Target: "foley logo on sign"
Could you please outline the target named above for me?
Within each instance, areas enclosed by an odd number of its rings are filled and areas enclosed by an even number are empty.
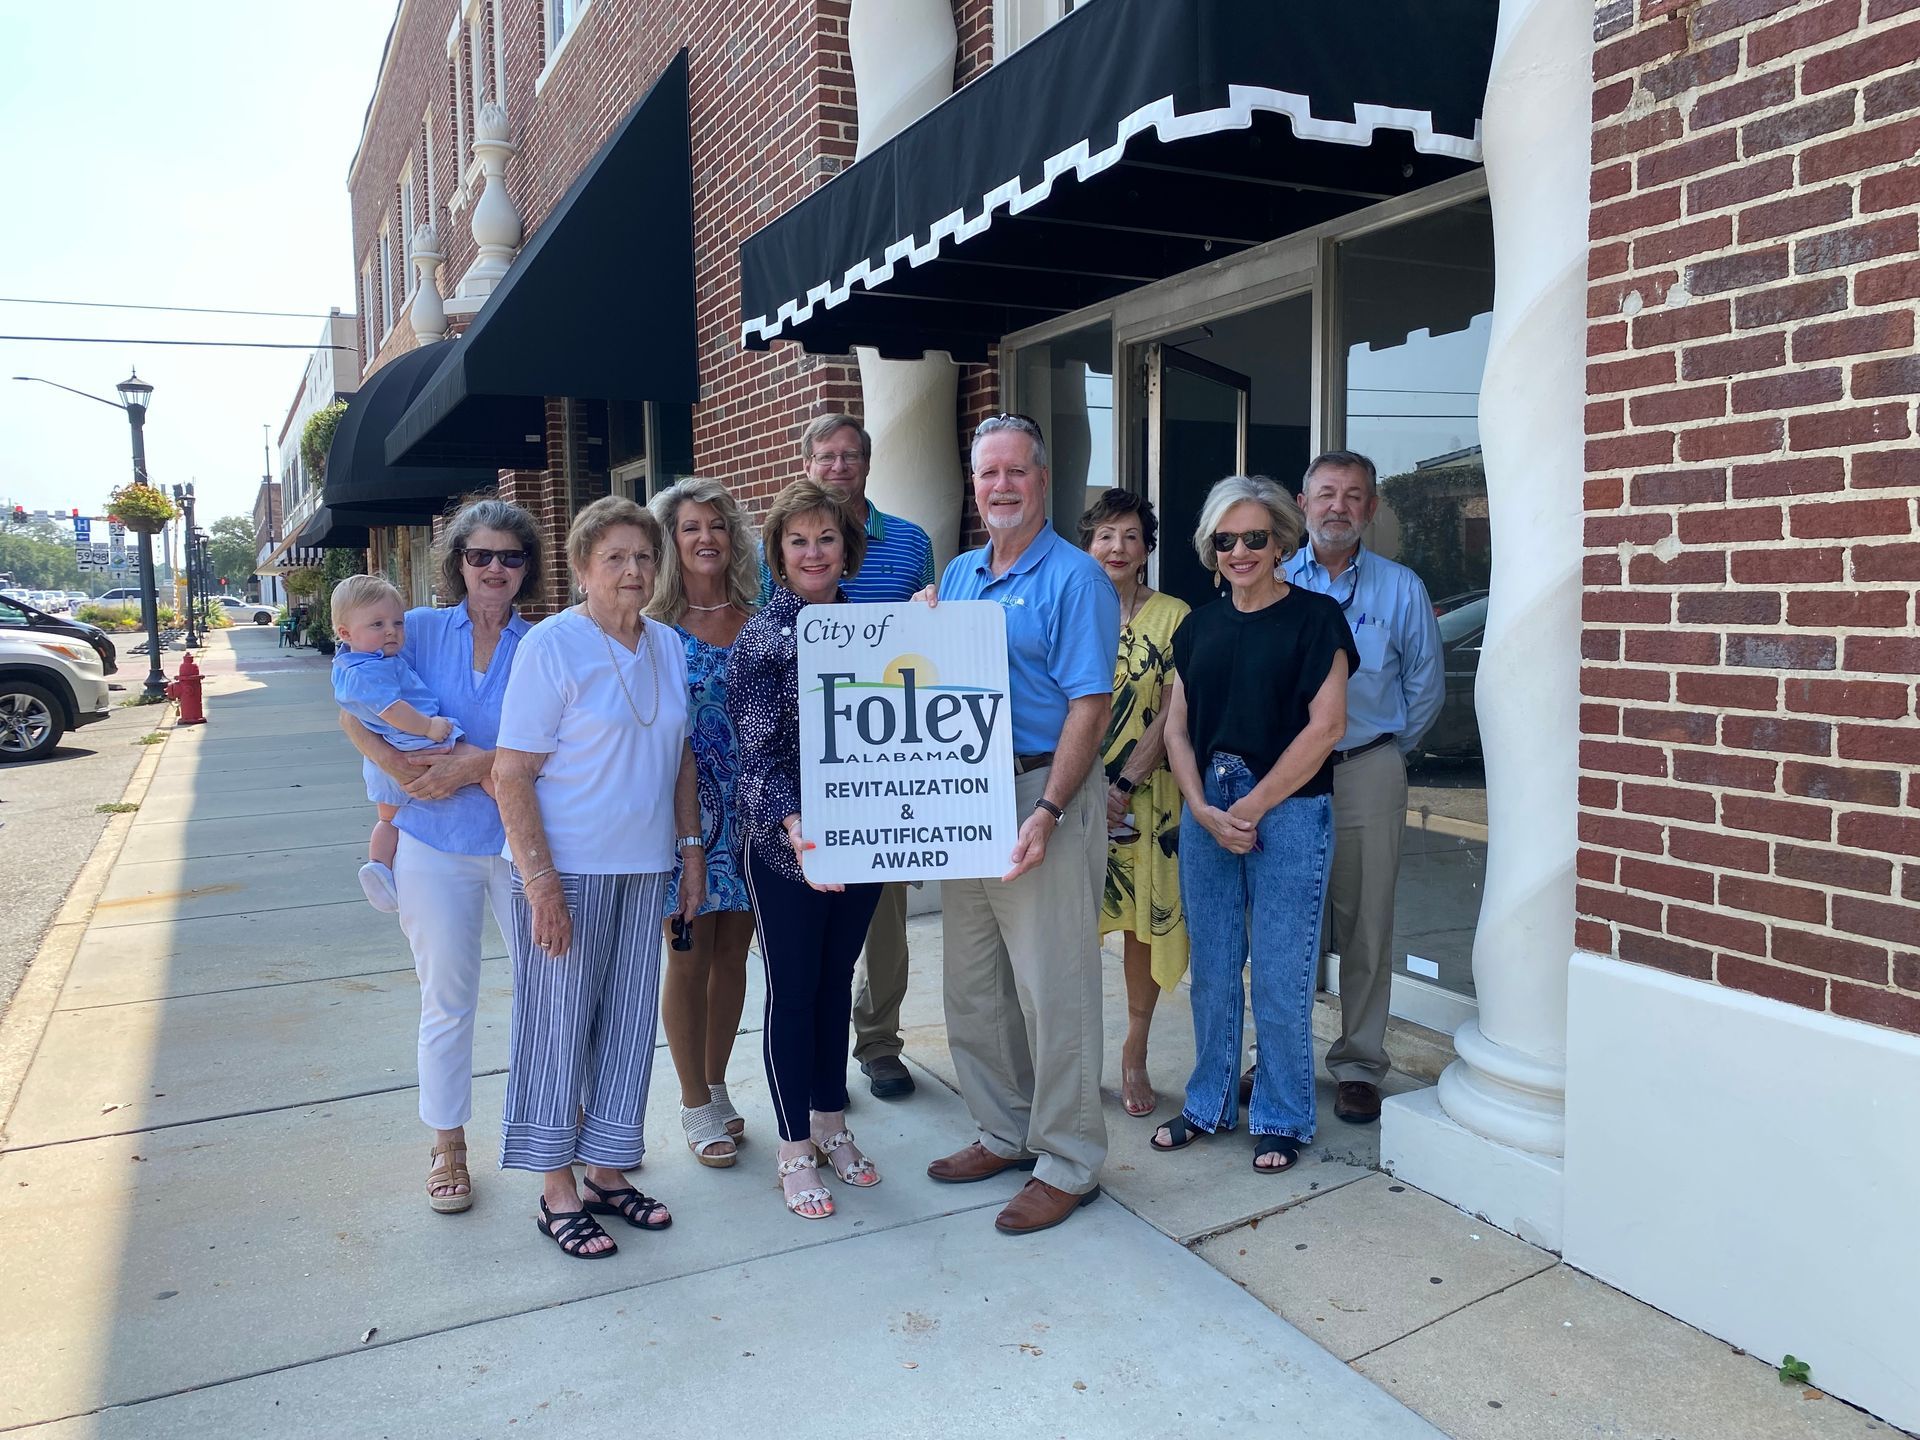
[[[820,884],[995,877],[1006,871],[1017,834],[1004,613],[991,602],[953,602],[930,608],[923,604],[807,606],[796,619],[803,832],[817,846],[803,860],[807,875]]]

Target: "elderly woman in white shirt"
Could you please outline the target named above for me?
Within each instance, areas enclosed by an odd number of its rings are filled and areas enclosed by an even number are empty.
[[[585,601],[539,622],[523,639],[507,691],[493,772],[510,855],[514,986],[510,1064],[503,1118],[502,1168],[536,1171],[545,1177],[537,1227],[571,1257],[604,1259],[618,1248],[594,1216],[617,1216],[638,1230],[664,1230],[672,1221],[665,1205],[628,1184],[624,1172],[640,1165],[659,996],[661,923],[677,853],[683,864],[676,917],[689,924],[704,899],[705,881],[683,647],[672,629],[644,617],[665,540],[656,518],[631,500],[608,496],[581,511],[568,537],[569,561]]]

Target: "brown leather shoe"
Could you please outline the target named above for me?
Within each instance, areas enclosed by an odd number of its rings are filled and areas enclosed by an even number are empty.
[[[1381,1115],[1381,1096],[1377,1087],[1369,1082],[1343,1081],[1338,1084],[1335,1113],[1340,1120],[1354,1124],[1366,1124],[1376,1122]]]
[[[1000,1212],[995,1221],[996,1228],[1008,1234],[1028,1234],[1058,1225],[1083,1206],[1092,1202],[1100,1194],[1098,1186],[1083,1194],[1066,1192],[1037,1179],[1030,1179],[1018,1194]]]
[[[1008,1159],[988,1150],[976,1140],[954,1154],[932,1161],[927,1168],[929,1178],[942,1183],[970,1183],[984,1180],[1010,1169],[1032,1170],[1036,1162],[1036,1156]]]

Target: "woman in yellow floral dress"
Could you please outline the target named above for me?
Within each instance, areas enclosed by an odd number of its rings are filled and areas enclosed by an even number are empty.
[[[1121,595],[1123,621],[1115,672],[1111,719],[1103,748],[1103,764],[1108,781],[1109,861],[1101,908],[1101,934],[1122,931],[1129,1026],[1121,1057],[1122,1101],[1129,1115],[1150,1116],[1158,1105],[1147,1070],[1148,1034],[1159,991],[1174,988],[1188,968],[1188,940],[1180,902],[1177,855],[1180,814],[1179,790],[1165,764],[1163,693],[1172,670],[1171,639],[1190,608],[1182,601],[1146,586],[1146,559],[1156,545],[1158,523],[1149,501],[1123,489],[1109,489],[1081,519],[1081,540]]]

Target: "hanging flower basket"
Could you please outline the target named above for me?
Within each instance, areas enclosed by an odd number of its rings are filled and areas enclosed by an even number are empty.
[[[179,513],[172,501],[158,488],[146,484],[130,483],[114,491],[108,501],[109,518],[121,524],[134,533],[156,534]]]

